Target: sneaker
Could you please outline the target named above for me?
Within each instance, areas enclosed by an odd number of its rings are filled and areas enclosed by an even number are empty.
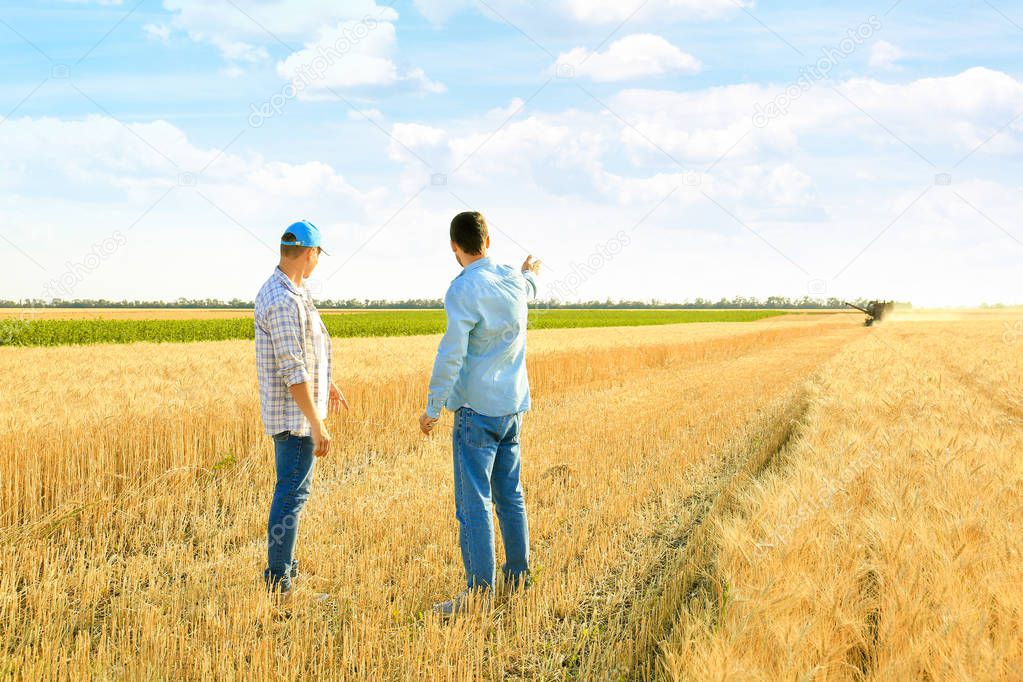
[[[279,607],[284,607],[288,606],[294,601],[295,589],[291,589],[283,590],[274,590],[272,593],[274,604]]]
[[[321,604],[327,603],[332,596],[328,593],[319,593],[303,592],[293,587],[292,589],[275,591],[273,594],[274,605],[280,608],[286,608],[298,605],[298,601],[304,604],[310,603]]]
[[[270,573],[269,568],[265,569],[263,575],[264,583],[268,591],[273,593],[290,591],[293,587],[292,582],[292,570],[289,566],[287,573],[283,576],[276,576]]]
[[[469,609],[471,596],[469,590],[465,590],[460,593],[450,600],[433,605],[432,609],[433,613],[445,618],[452,618],[458,614]]]
[[[521,574],[504,573],[504,589],[509,593],[514,593],[520,591],[526,591],[532,587],[532,581],[531,574],[528,570]]]

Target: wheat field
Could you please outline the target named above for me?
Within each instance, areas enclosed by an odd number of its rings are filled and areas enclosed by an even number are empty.
[[[697,609],[684,609],[665,645],[665,668],[673,678],[761,679],[998,680],[1023,680],[1023,460],[1023,359],[1018,311],[1013,316],[921,314],[878,327],[863,341],[848,346],[823,368],[809,388],[808,406],[796,436],[761,476],[732,491],[708,531],[707,561],[691,575],[713,575],[712,583],[729,588]]]
[[[523,477],[530,523],[535,585],[446,625],[427,612],[463,585],[451,483],[450,414],[428,440],[416,430],[437,337],[343,339],[335,345],[335,372],[353,410],[331,422],[336,448],[318,464],[312,497],[303,516],[297,552],[304,573],[296,603],[280,609],[262,591],[266,516],[272,484],[272,447],[259,422],[251,342],[0,349],[0,367],[8,387],[0,396],[0,543],[0,674],[23,679],[655,679],[1019,679],[1021,658],[1020,524],[1023,466],[1019,462],[1023,400],[1019,347],[1002,333],[1013,317],[991,314],[960,320],[903,320],[866,330],[859,315],[786,316],[753,322],[531,331],[529,368],[535,401],[523,432]]]

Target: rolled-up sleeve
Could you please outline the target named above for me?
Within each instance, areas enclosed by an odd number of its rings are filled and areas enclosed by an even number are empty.
[[[433,418],[438,418],[457,380],[468,350],[469,335],[478,322],[478,316],[471,307],[471,302],[457,284],[452,284],[445,297],[445,306],[447,325],[445,334],[440,342],[430,382],[426,413]]]
[[[306,364],[304,350],[304,331],[302,327],[301,312],[298,302],[287,297],[274,303],[267,311],[266,326],[271,341],[277,373],[288,387],[310,381],[310,375]]]

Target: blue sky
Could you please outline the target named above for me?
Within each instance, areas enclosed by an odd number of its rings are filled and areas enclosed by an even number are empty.
[[[546,260],[547,295],[565,300],[790,295],[880,296],[928,305],[1023,301],[1018,272],[1023,249],[1023,192],[1018,172],[1023,139],[1023,6],[1001,0],[966,2],[793,3],[710,0],[587,1],[431,0],[396,2],[134,0],[50,2],[5,4],[0,13],[0,184],[0,251],[8,258],[0,298],[151,298],[251,296],[274,263],[273,245],[286,223],[303,216],[320,225],[334,248],[312,284],[319,297],[439,297],[457,269],[446,243],[446,224],[457,211],[477,208],[492,221],[495,258],[517,263],[530,251]]]

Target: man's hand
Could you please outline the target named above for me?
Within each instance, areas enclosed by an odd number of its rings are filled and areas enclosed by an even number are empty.
[[[429,415],[424,412],[419,419],[420,428],[423,433],[428,436],[431,435],[432,430],[438,421],[438,419],[430,417]]]
[[[312,424],[312,436],[314,444],[314,456],[319,457],[328,456],[331,446],[331,435],[325,424],[321,421],[317,421]]]
[[[350,408],[348,402],[336,384],[332,382],[330,386],[328,405],[328,414],[333,415],[339,414],[342,405],[347,412]]]
[[[528,271],[532,273],[537,276],[541,273],[540,272],[542,261],[538,259],[534,261],[532,255],[528,255],[521,268],[522,272],[524,273]]]

